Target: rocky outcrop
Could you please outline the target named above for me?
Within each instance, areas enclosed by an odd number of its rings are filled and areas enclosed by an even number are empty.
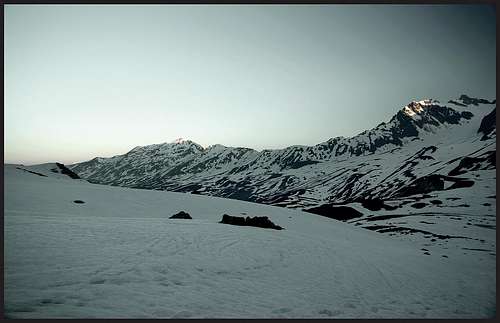
[[[75,173],[69,169],[63,164],[59,163],[56,163],[57,167],[61,170],[61,173],[66,175],[73,179],[80,179],[80,176]]]
[[[459,99],[463,104],[468,105],[472,105],[476,106],[479,104],[495,104],[496,102],[496,100],[492,101],[489,101],[485,99],[477,98],[470,97],[464,94],[462,94]]]
[[[496,107],[491,112],[482,119],[478,132],[483,134],[481,141],[483,141],[491,138],[490,135],[493,131],[494,130],[496,130]]]
[[[429,193],[435,191],[441,191],[445,189],[445,182],[450,182],[452,183],[446,190],[453,190],[453,189],[470,187],[474,185],[474,181],[468,179],[449,176],[442,175],[438,174],[430,174],[432,175],[425,176],[418,178],[412,182],[408,185],[403,187],[396,192],[392,197],[405,197],[418,194],[422,194]]]
[[[181,211],[179,213],[175,214],[168,218],[173,219],[192,219],[192,218],[187,212]]]
[[[315,214],[334,219],[342,221],[345,221],[363,216],[363,214],[355,209],[351,207],[347,206],[337,206],[330,204],[325,204],[318,207],[311,208],[309,209],[305,209],[304,211]]]
[[[282,230],[283,228],[273,223],[267,216],[246,217],[229,216],[231,215],[224,214],[220,223],[243,226],[251,226],[278,230]]]
[[[395,196],[400,197],[409,196],[417,194],[421,194],[428,193],[434,191],[439,191],[444,190],[444,179],[442,175],[434,174],[422,177],[417,179],[408,185],[402,188],[397,192],[396,192]]]
[[[489,169],[496,169],[496,151],[491,151],[483,154],[477,157],[469,157],[467,156],[461,159],[458,166],[449,172],[448,175],[453,176],[464,174],[469,171]]]
[[[383,200],[376,198],[372,198],[374,199],[358,199],[354,201],[356,202],[360,202],[363,207],[371,211],[378,211],[382,209],[387,210],[393,210],[397,208],[397,206],[392,206],[385,204]]]

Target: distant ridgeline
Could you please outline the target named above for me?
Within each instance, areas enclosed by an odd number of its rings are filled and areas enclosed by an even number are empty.
[[[476,180],[487,180],[482,173],[496,168],[496,100],[491,101],[463,96],[456,100],[450,100],[444,104],[436,100],[426,100],[411,102],[396,113],[390,120],[350,138],[336,137],[314,146],[293,146],[283,149],[258,151],[247,148],[216,145],[205,148],[189,140],[180,139],[172,143],[157,144],[134,148],[126,154],[107,158],[98,158],[68,166],[72,171],[90,182],[127,187],[184,192],[230,198],[301,209],[307,209],[320,206],[358,202],[368,205],[384,204],[379,201],[453,189],[470,189],[472,194],[482,194],[474,191]]]

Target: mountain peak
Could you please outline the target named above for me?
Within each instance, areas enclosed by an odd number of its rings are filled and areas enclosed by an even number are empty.
[[[192,141],[182,138],[178,138],[171,142],[172,143],[177,144],[188,143]]]
[[[198,150],[202,150],[204,149],[202,146],[195,142],[191,140],[183,138],[178,138],[173,141],[169,143],[165,143],[169,146],[175,146],[179,145],[188,147],[193,146],[195,146]]]
[[[404,113],[408,116],[413,117],[419,114],[424,111],[425,108],[432,105],[432,100],[430,99],[425,99],[423,100],[417,101],[413,101],[411,102],[402,109],[403,113]]]

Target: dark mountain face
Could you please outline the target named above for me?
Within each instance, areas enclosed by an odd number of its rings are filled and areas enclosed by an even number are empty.
[[[477,139],[468,135],[479,130],[484,135],[486,130],[491,136],[483,140],[485,146],[495,139],[496,125],[491,113],[483,119],[486,114],[479,98],[472,114],[463,108],[476,102],[470,98],[460,97],[463,104],[454,109],[430,100],[412,102],[399,111],[387,122],[350,138],[337,137],[314,146],[294,146],[278,150],[264,150],[260,152],[246,148],[215,145],[205,148],[191,141],[182,141],[134,148],[126,154],[109,158],[95,158],[89,161],[72,165],[70,169],[91,182],[129,187],[186,192],[232,198],[284,206],[304,208],[325,203],[340,203],[371,199],[384,199],[405,192],[440,190],[455,180],[451,177],[430,177],[434,182],[425,181],[425,176],[435,173],[445,175],[460,163],[465,156],[463,151],[472,153],[479,148],[471,142]],[[435,145],[436,141],[447,137],[450,144]],[[457,129],[457,135],[450,137],[446,135],[452,129]],[[454,149],[454,140],[465,147]],[[470,128],[475,130],[461,132]]]
[[[396,114],[391,121],[395,120],[397,121],[396,125],[392,129],[392,137],[394,138],[401,139],[407,137],[415,137],[419,135],[419,130],[424,128],[427,125],[431,125],[437,127],[441,125],[448,124],[457,125],[462,119],[469,120],[474,116],[471,112],[465,111],[460,113],[451,108],[429,102],[425,105],[416,102],[412,102],[407,107]],[[415,114],[420,118],[414,118]]]
[[[480,141],[482,141],[486,140],[490,138],[489,135],[495,130],[496,132],[496,106],[491,112],[482,119],[478,132],[483,134],[483,136]]]

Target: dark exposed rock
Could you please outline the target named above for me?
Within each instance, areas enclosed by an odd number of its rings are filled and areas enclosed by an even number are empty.
[[[225,196],[228,198],[247,201],[252,201],[252,200],[251,196],[253,192],[252,191],[245,188],[238,188],[234,187],[236,188],[232,188],[224,190],[223,191]]]
[[[426,176],[422,177],[415,180],[408,185],[403,187],[396,192],[394,196],[400,197],[409,196],[417,194],[428,193],[434,191],[440,191],[445,190],[444,185],[445,181],[449,181],[454,182],[447,190],[466,187],[470,187],[474,185],[473,181],[468,179],[452,177],[438,174],[433,174]],[[428,194],[427,197],[431,197]]]
[[[259,203],[270,204],[274,204],[274,205],[285,202],[286,201],[291,197],[295,195],[301,195],[305,193],[305,189],[299,189],[297,190],[292,190],[284,192],[280,194],[269,196],[265,199],[256,199],[255,202]]]
[[[269,219],[266,215],[261,217],[255,216],[257,217],[246,217],[245,220],[246,225],[251,226],[253,226],[265,228],[269,228],[279,230],[283,229],[283,228],[275,224],[271,221]]]
[[[439,205],[443,203],[441,200],[432,200],[429,202],[435,205]]]
[[[86,203],[84,201],[80,200],[75,200],[72,202],[79,204],[81,204]]]
[[[428,203],[418,202],[420,203],[415,203],[410,206],[417,209],[420,209],[428,205],[426,204]]]
[[[369,226],[365,226],[362,228],[374,231],[378,231],[379,230],[388,228],[392,228],[394,226],[386,225],[373,225]]]
[[[66,175],[73,179],[80,179],[80,177],[75,173],[69,169],[63,164],[59,163],[56,163],[56,164],[59,168],[61,171],[61,173]]]
[[[37,175],[43,177],[47,177],[46,175],[36,172],[31,171],[18,167],[15,168],[21,170],[22,170],[29,173]]]
[[[385,220],[389,219],[405,217],[409,216],[409,214],[391,214],[387,215],[383,215],[375,216],[371,216],[366,219],[366,221],[374,221]]]
[[[451,185],[447,190],[470,187],[474,185],[474,181],[470,180],[460,180]]]
[[[303,167],[307,165],[309,165],[319,163],[319,161],[310,160],[307,160],[303,161],[296,161],[292,163],[288,164],[287,168],[295,169]]]
[[[477,157],[469,157],[467,156],[461,159],[459,165],[448,173],[448,175],[453,176],[464,174],[468,171],[480,170],[489,169],[496,169],[496,150],[494,151],[490,151],[483,154]]]
[[[469,120],[474,116],[473,113],[472,113],[468,111],[465,111],[461,112],[462,119],[463,117],[464,119]]]
[[[192,219],[192,218],[187,212],[181,211],[179,213],[175,214],[168,218],[173,219]]]
[[[483,136],[480,141],[482,141],[486,140],[490,138],[489,135],[495,128],[496,130],[496,108],[482,119],[478,132],[483,134]]]
[[[367,209],[371,211],[378,211],[382,209],[385,205],[383,201],[380,199],[365,199],[361,201],[362,206]]]
[[[229,224],[234,225],[238,225],[242,226],[246,225],[245,218],[246,217],[229,216],[231,215],[224,214],[222,219],[219,223]]]
[[[408,185],[396,192],[396,196],[408,196],[417,194],[428,193],[434,191],[439,191],[444,189],[444,181],[442,175],[433,174],[431,175],[425,176],[417,179]]]
[[[479,104],[492,104],[496,103],[496,100],[491,102],[485,99],[477,98],[470,97],[464,94],[462,94],[459,99],[460,100],[466,105],[472,105],[476,106]]]
[[[334,206],[331,204],[325,204],[318,207],[311,208],[309,209],[305,209],[304,211],[315,214],[338,220],[344,221],[355,218],[361,217],[363,214],[355,209],[351,207],[345,206]]]
[[[199,184],[191,184],[187,185],[181,186],[171,191],[178,192],[193,192],[197,191],[202,188],[203,188],[203,185]]]
[[[377,198],[374,198],[370,199],[360,199],[356,200],[356,202],[360,202],[364,208],[365,208],[371,211],[378,211],[382,209],[389,210],[393,210],[397,209],[397,206],[392,206],[385,204],[383,200]]]
[[[449,100],[448,103],[450,103],[460,106],[465,107],[468,105],[461,103],[460,103],[454,100]]]
[[[220,223],[243,226],[251,226],[264,228],[268,228],[278,230],[282,230],[282,227],[275,224],[266,216],[258,217],[260,216],[252,217],[241,217],[224,214]]]

